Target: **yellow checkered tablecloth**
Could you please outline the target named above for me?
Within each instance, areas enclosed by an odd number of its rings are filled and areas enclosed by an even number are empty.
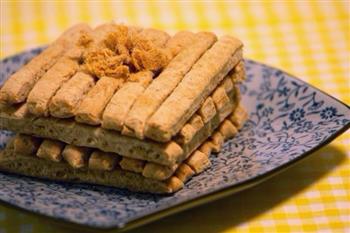
[[[123,2],[111,1],[13,1],[1,0],[1,58],[51,41],[65,29],[75,23],[84,21],[93,25],[114,19],[132,24],[154,27],[172,32],[182,29],[195,30],[209,30],[221,34],[228,33],[238,37],[245,43],[245,56],[284,69],[350,105],[350,42],[349,38],[350,30],[349,1],[332,0],[316,1],[265,1],[203,2],[127,1]],[[135,232],[254,232],[300,232],[305,231],[350,232],[350,199],[349,194],[350,160],[350,134],[347,133],[283,173],[256,187],[223,199],[161,220],[135,230]],[[63,226],[48,224],[45,219],[4,205],[0,205],[0,232],[77,232]]]

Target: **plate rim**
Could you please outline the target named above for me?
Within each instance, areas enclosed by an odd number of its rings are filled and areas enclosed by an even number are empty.
[[[59,222],[70,225],[74,228],[78,227],[86,230],[91,229],[117,230],[116,232],[132,229],[157,220],[161,218],[193,208],[203,204],[211,202],[232,194],[236,193],[254,186],[282,172],[305,158],[309,155],[315,152],[321,148],[327,145],[350,128],[350,122],[349,122],[334,133],[328,135],[327,139],[321,142],[312,148],[302,153],[298,156],[283,164],[274,168],[269,171],[248,179],[226,187],[224,187],[218,190],[212,190],[199,196],[189,198],[172,206],[166,206],[168,202],[164,202],[165,206],[154,210],[147,212],[145,209],[146,215],[139,217],[132,217],[128,220],[122,223],[116,223],[108,225],[88,225],[83,223],[79,223],[66,219],[60,217],[50,216],[46,214],[24,208],[0,199],[0,203],[6,206],[10,206],[36,216],[48,218],[50,221]],[[261,65],[283,73],[289,76],[289,78],[296,80],[305,84],[316,91],[332,99],[344,107],[350,112],[350,106],[342,101],[309,83],[285,71],[262,62],[247,58],[243,58],[245,62],[251,62],[257,65]],[[1,59],[0,62],[2,62],[6,59],[10,59],[13,57],[20,56],[21,54],[30,52],[36,49],[42,49],[47,45],[43,45],[26,50]],[[12,173],[0,172],[4,175]]]
[[[206,204],[250,188],[263,182],[281,173],[291,167],[296,165],[307,157],[321,148],[327,145],[350,128],[350,123],[349,123],[333,134],[324,141],[310,150],[305,152],[296,158],[284,164],[265,173],[237,184],[220,189],[221,190],[212,191],[197,198],[190,199],[171,207],[166,207],[138,218],[132,219],[124,224],[116,224],[108,226],[87,225],[74,222],[67,219],[51,216],[24,208],[0,199],[0,204],[9,207],[25,212],[30,215],[46,219],[58,225],[62,225],[71,227],[75,229],[94,230],[115,230],[115,232],[121,232],[133,229],[147,224],[168,216]],[[8,173],[0,171],[1,173],[6,174]]]

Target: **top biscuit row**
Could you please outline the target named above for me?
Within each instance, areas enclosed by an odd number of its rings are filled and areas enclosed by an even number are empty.
[[[93,29],[88,24],[78,24],[68,29],[42,52],[15,73],[11,75],[0,90],[0,103],[6,105],[25,104],[32,115],[40,117],[73,118],[80,123],[97,126],[107,129],[118,131],[125,135],[136,137],[142,140],[147,138],[160,142],[168,142],[175,136],[200,107],[207,98],[229,73],[242,59],[242,44],[240,40],[230,36],[223,36],[219,38],[211,32],[197,32],[181,31],[172,36],[161,30],[121,25],[113,23],[101,24]]]

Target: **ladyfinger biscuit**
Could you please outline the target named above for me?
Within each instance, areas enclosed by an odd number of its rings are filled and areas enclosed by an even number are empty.
[[[212,151],[213,145],[210,141],[207,141],[205,142],[200,146],[198,150],[205,154],[205,155],[210,156],[210,155]]]
[[[4,110],[0,114],[4,123],[3,126],[10,130],[15,130],[29,134],[33,133],[39,136],[57,139],[70,144],[99,148],[106,151],[118,153],[133,158],[151,161],[165,165],[170,166],[186,157],[191,151],[199,146],[211,133],[211,127],[216,127],[220,122],[219,117],[213,117],[210,124],[202,129],[198,136],[189,143],[184,145],[185,151],[181,148],[179,144],[172,142],[164,144],[152,142],[148,140],[142,141],[134,138],[126,137],[112,131],[81,124],[78,124],[71,120],[62,120],[50,118],[40,118],[33,120],[29,120],[27,115],[18,118],[13,116],[13,113]],[[232,99],[233,103],[237,100]],[[218,109],[219,113],[222,110]]]
[[[200,33],[196,36],[196,40],[191,47],[188,47],[180,52],[176,57],[172,59],[165,69],[161,73],[138,98],[129,112],[124,124],[130,129],[133,130],[138,138],[143,139],[144,137],[143,131],[147,120],[157,109],[162,103],[171,93],[182,79],[186,73],[190,70],[192,66],[200,57],[216,40],[216,36],[210,33]]]
[[[140,84],[135,82],[128,82],[119,89],[114,95],[110,101],[107,105],[103,113],[102,127],[108,129],[113,129],[119,131],[121,131],[123,128],[125,118],[136,98],[144,91],[144,87]]]
[[[13,130],[18,130],[25,133],[34,133],[43,137],[55,138],[60,140],[80,146],[96,147],[104,150],[121,154],[133,158],[151,161],[165,165],[170,166],[175,163],[182,160],[189,153],[199,146],[211,133],[212,128],[216,128],[220,122],[219,118],[214,116],[211,123],[202,129],[198,136],[190,142],[184,145],[187,151],[184,152],[178,143],[172,142],[164,144],[151,142],[150,140],[143,141],[133,138],[123,136],[115,132],[85,125],[77,124],[73,121],[48,119],[42,118],[31,121],[25,126],[18,128],[17,125],[21,124],[22,120],[16,121],[11,120],[12,124],[5,123],[4,126],[9,126]],[[236,101],[235,99],[231,99],[232,103]],[[4,115],[5,114],[1,113],[3,119]],[[222,110],[218,109],[219,113]]]
[[[91,75],[81,72],[77,72],[72,78],[62,85],[62,87],[60,88],[52,99],[49,105],[50,115],[60,118],[66,118],[74,116],[78,106],[89,90],[93,87],[95,83],[94,79]]]
[[[225,110],[225,115],[221,115],[222,117],[224,116],[226,117],[222,120],[219,118],[221,110],[220,108],[217,113],[214,117],[213,117],[211,121],[207,122],[193,137],[188,143],[181,145],[184,151],[183,155],[185,156],[181,159],[186,159],[186,157],[190,155],[196,149],[202,144],[206,142],[205,141],[208,137],[212,135],[214,131],[218,128],[223,120],[227,117],[234,112],[234,107],[233,107],[230,112],[226,111]],[[235,100],[231,100],[231,104],[235,102]]]
[[[211,137],[211,142],[213,146],[212,149],[212,151],[216,153],[220,152],[221,149],[223,145],[224,141],[224,136],[219,132],[215,132]]]
[[[22,134],[18,134],[14,137],[13,144],[15,153],[18,153],[26,155],[32,155],[36,153],[40,145],[42,140],[39,138],[34,137]]]
[[[110,172],[106,172],[105,170],[97,170],[77,169],[73,171],[69,165],[65,163],[55,163],[45,160],[38,159],[32,156],[26,156],[17,154],[10,150],[0,151],[0,170],[23,175],[59,181],[63,181],[77,183],[83,183],[98,184],[108,186],[112,186],[120,188],[126,188],[133,191],[156,193],[172,193],[183,187],[183,183],[177,178],[164,181],[159,181],[146,178],[139,174],[132,172],[125,171],[117,167],[116,169]]]
[[[10,130],[16,130],[25,133],[31,134],[33,133],[39,136],[58,139],[67,143],[79,146],[85,146],[99,148],[105,151],[113,152],[133,158],[151,161],[165,165],[170,166],[181,161],[204,141],[211,133],[212,128],[216,128],[220,122],[215,116],[211,121],[209,125],[208,122],[195,136],[189,143],[183,145],[185,152],[180,145],[172,141],[164,144],[162,143],[157,143],[147,140],[141,140],[124,136],[112,131],[86,125],[78,124],[71,120],[69,121],[50,118],[40,118],[28,121],[29,122],[23,125],[23,118],[13,118],[9,121],[5,116],[3,127],[4,127]],[[3,118],[5,114],[1,112],[2,118]],[[21,128],[17,126],[21,124]]]
[[[27,103],[28,108],[31,113],[37,116],[47,116],[49,112],[48,106],[51,99],[64,82],[71,78],[75,74],[78,69],[78,62],[65,57],[59,59],[55,65],[42,76],[42,77],[36,84],[30,92],[28,96]]]
[[[204,123],[200,115],[194,114],[191,118],[188,123],[186,123],[177,136],[177,140],[176,141],[180,143],[178,144],[184,144],[189,142],[197,132],[198,131],[204,126]]]
[[[119,163],[120,167],[124,170],[131,171],[137,173],[142,173],[143,170],[145,165],[146,161],[138,159],[129,158],[125,157],[122,157],[121,161]]]
[[[216,125],[211,125],[212,129],[216,128],[215,131],[211,129],[211,136],[199,146],[197,150],[208,156],[210,155],[212,151],[216,153],[220,151],[222,146],[225,141],[231,138],[235,135],[236,135],[238,131],[236,127],[233,124],[230,119],[234,116],[235,112],[232,112],[224,121],[219,124],[217,123],[212,123],[220,126],[216,127],[215,126]],[[196,138],[194,138],[194,140],[190,143],[196,143]],[[187,148],[191,148],[194,146],[191,146]]]
[[[238,40],[229,36],[224,36],[217,41],[198,61],[187,74],[171,94],[161,105],[157,111],[151,116],[146,125],[145,135],[148,137],[158,141],[169,141],[181,128],[192,115],[196,111],[198,110],[201,104],[224,78],[229,71],[235,66],[242,57],[241,51],[242,43]]]
[[[149,178],[160,180],[164,180],[169,178],[173,174],[175,170],[179,169],[179,165],[170,166],[170,167],[141,160],[124,157],[123,156],[119,164],[122,169],[135,172],[140,173]],[[201,170],[205,167],[209,166],[207,161],[202,158],[204,153],[208,157],[212,149],[218,145],[217,140],[219,140],[221,145],[221,141],[224,141],[232,137],[232,134],[236,134],[237,130],[228,119],[225,119],[215,131],[213,135],[217,134],[218,138],[210,139],[210,138],[205,141],[200,148],[206,147],[206,151],[198,150],[203,153],[193,152],[186,161],[190,161],[191,167],[195,167],[197,172]],[[78,159],[81,159],[80,153],[88,152],[89,148],[82,148],[70,145],[67,145],[62,153],[63,156],[70,165],[74,168],[80,168],[70,162],[74,157],[69,160],[68,161],[64,153],[70,151],[69,155],[78,155]],[[228,134],[222,134],[222,136],[217,133],[222,131],[222,129],[225,129],[225,132],[232,131]],[[231,126],[227,126],[229,122]],[[85,159],[81,164],[84,164]],[[186,168],[185,170],[181,172],[186,172]]]
[[[244,63],[244,62],[242,59],[229,74],[233,82],[233,83],[238,84],[236,83],[241,83],[245,80],[246,74]]]
[[[195,173],[190,166],[185,163],[181,163],[175,172],[174,175],[178,178],[184,183],[186,183]]]
[[[221,134],[226,139],[224,140],[232,138],[236,135],[238,131],[237,129],[231,121],[225,119],[221,124],[219,128],[219,131]]]
[[[196,174],[200,173],[207,168],[211,166],[211,162],[210,162],[209,158],[211,151],[218,152],[221,150],[221,147],[225,141],[233,137],[237,132],[237,130],[229,119],[227,119],[219,125],[219,129],[214,132],[213,136],[202,144],[199,149],[192,153],[181,165],[186,164],[190,166],[194,170]],[[187,169],[183,169],[181,176],[192,175],[191,171]],[[225,134],[220,133],[224,129]],[[174,173],[177,174],[179,169]]]
[[[180,179],[175,176],[173,176],[169,178],[166,182],[168,187],[171,191],[171,192],[175,192],[181,189],[182,187],[183,189],[184,184]]]
[[[88,165],[89,169],[96,170],[110,171],[113,170],[118,163],[120,159],[120,157],[113,153],[108,153],[97,150],[93,151],[89,158]]]
[[[231,138],[237,134],[239,129],[241,128],[246,120],[246,118],[236,118],[238,127],[234,126],[232,119],[235,119],[235,117],[238,113],[237,112],[241,111],[245,113],[243,115],[247,114],[245,110],[243,108],[239,110],[239,107],[236,107],[235,111],[219,126],[219,130],[220,134],[213,134],[214,136],[215,137],[210,140],[208,140],[199,147],[199,150],[205,154],[209,156],[212,150],[214,152],[219,152],[221,148],[222,142],[221,144],[222,139],[224,141]],[[221,137],[222,135],[223,139]]]
[[[229,76],[226,76],[220,85],[220,87],[224,88],[226,93],[230,93],[234,88],[234,84],[232,80]]]
[[[241,104],[239,104],[235,111],[235,114],[231,116],[230,120],[231,120],[234,125],[238,128],[242,128],[244,123],[247,119],[248,118],[248,114],[245,110]]]
[[[124,136],[117,132],[112,130],[107,130],[100,127],[89,126],[89,125],[77,123],[73,120],[52,118],[18,118],[11,115],[10,116],[3,112],[0,112],[1,120],[2,121],[1,128],[27,134],[32,134],[40,137],[56,139],[64,142],[70,144],[89,147],[98,148],[107,152],[112,152],[133,158],[151,161],[170,166],[179,162],[184,152],[180,145],[173,141],[166,143],[158,143],[148,140],[140,140],[132,137]]]
[[[219,112],[219,116],[220,120],[223,120],[226,116],[226,108],[228,112],[229,111],[232,111],[232,104],[224,88],[222,87],[218,87],[214,92],[212,95],[212,98],[216,107],[217,111],[220,110]]]
[[[141,160],[123,157],[119,163],[120,167],[124,170],[141,173],[146,177],[158,180],[165,180],[174,174],[175,170],[178,170],[179,165],[174,165],[170,167],[148,162]],[[91,148],[83,147],[79,147],[67,144],[66,144],[62,153],[62,157],[71,167],[76,169],[86,167],[88,159],[92,150]],[[191,166],[197,167],[202,165],[197,163],[201,163],[202,159],[191,158],[187,160],[192,162]],[[192,176],[193,171],[186,171],[186,169],[182,169],[181,174],[187,177]],[[40,138],[36,138],[26,135],[22,135],[26,137],[26,140],[43,140]],[[107,166],[101,164],[100,169],[107,169]],[[18,153],[23,153],[23,152],[16,150],[16,145],[14,151]],[[198,153],[192,153],[191,157],[195,157]],[[110,153],[110,156],[118,156],[114,153]],[[14,141],[20,137],[16,136]],[[110,161],[114,162],[114,158]],[[108,164],[112,164],[109,160]],[[182,174],[185,172],[190,174]],[[182,163],[181,165],[187,165]],[[97,166],[95,163],[95,167]]]
[[[134,103],[137,98],[142,94],[144,90],[149,84],[152,79],[153,73],[149,71],[141,71],[134,75],[131,75],[131,80],[120,88],[114,95],[106,107],[103,114],[102,128],[112,129],[120,131],[123,129],[124,122],[127,115],[130,109]]]
[[[216,112],[216,108],[213,99],[210,97],[208,97],[201,106],[199,110],[198,109],[198,113],[201,117],[204,123],[206,123],[212,119],[215,116]]]
[[[101,123],[103,112],[106,106],[114,94],[116,90],[120,88],[124,81],[123,79],[110,78],[105,76],[99,79],[94,87],[92,88],[81,102],[81,103],[77,109],[75,119],[76,121],[92,125],[98,125]]]
[[[190,142],[194,136],[204,125],[204,123],[208,122],[208,118],[213,119],[216,113],[218,113],[217,120],[221,123],[226,116],[232,112],[233,106],[239,100],[235,99],[236,95],[232,94],[232,92],[239,92],[239,90],[235,89],[231,80],[230,77],[226,77],[218,87],[214,91],[211,97],[208,97],[206,101],[201,105],[201,107],[191,118],[184,126],[176,136],[174,140],[180,144],[186,144]],[[202,115],[206,121],[202,120]],[[211,108],[210,104],[214,105]]]
[[[177,168],[179,166],[176,164],[170,167],[165,166],[154,163],[149,163],[151,162],[147,163],[146,164],[143,170],[142,175],[145,177],[157,180],[164,180],[170,178]]]
[[[78,72],[60,88],[56,94],[52,99],[49,106],[50,111],[50,115],[61,118],[65,118],[74,116],[75,112],[81,101],[85,96],[88,91],[92,88],[95,83],[94,78],[90,75],[82,72]],[[115,25],[110,23],[106,23],[108,24],[103,24],[97,27],[92,31],[91,35],[87,35],[87,38],[81,38],[80,43],[88,43],[84,46],[89,48],[101,46],[100,44],[104,41],[106,36],[115,29]]]
[[[0,91],[0,102],[4,102],[10,104],[20,103],[25,101],[29,93],[36,83],[56,62],[62,55],[74,45],[80,36],[81,32],[87,32],[91,31],[90,27],[86,24],[79,24],[72,27],[65,32],[53,43],[40,54],[35,57],[24,66],[20,69],[7,80],[3,86]]]
[[[83,147],[79,147],[72,145],[67,144],[64,149],[62,153],[63,160],[64,159],[71,167],[75,168],[79,168],[86,167],[88,164],[88,160],[92,150],[91,148]]]
[[[62,142],[54,140],[45,139],[41,144],[36,154],[37,156],[38,157],[49,160],[55,162],[60,162],[62,159],[62,152],[65,144]]]
[[[211,163],[207,155],[198,150],[197,150],[191,155],[190,155],[188,159],[186,159],[185,163],[190,166],[195,173],[198,174],[202,172],[207,168],[211,166]]]
[[[196,151],[190,155],[185,162],[181,163],[173,174],[167,180],[159,180],[146,178],[139,175],[137,177],[135,172],[130,172],[122,170],[117,166],[115,164],[113,169],[109,170],[111,166],[109,161],[107,164],[99,164],[95,161],[96,168],[92,167],[91,170],[81,169],[73,171],[68,169],[61,169],[67,166],[62,163],[51,163],[43,160],[35,161],[25,159],[32,157],[24,156],[20,156],[17,154],[9,154],[9,148],[13,148],[9,143],[5,150],[5,155],[0,156],[0,169],[28,175],[32,175],[38,177],[44,177],[53,179],[57,179],[57,178],[70,181],[76,181],[93,183],[133,189],[135,182],[141,182],[143,185],[137,187],[136,191],[158,192],[159,184],[163,184],[161,193],[168,192],[173,192],[181,188],[190,177],[203,171],[211,164],[206,153]],[[36,164],[36,167],[40,167],[40,171],[50,171],[49,173],[54,175],[48,177],[37,173],[33,174],[33,169],[26,169],[25,165],[20,167],[19,163],[24,164]],[[99,160],[102,161],[109,160],[112,156],[112,161],[114,161],[113,157],[119,157],[114,154],[110,154],[110,156]],[[164,166],[157,169],[151,169],[151,171],[155,171],[158,173],[164,172]],[[152,182],[153,186],[145,186],[144,180]],[[83,172],[84,176],[71,177],[73,175],[82,174]],[[225,135],[223,135],[223,140],[227,139]],[[223,122],[219,128],[222,128]],[[103,176],[100,172],[104,172]],[[154,176],[152,172],[150,176]],[[113,175],[118,173],[118,176]]]

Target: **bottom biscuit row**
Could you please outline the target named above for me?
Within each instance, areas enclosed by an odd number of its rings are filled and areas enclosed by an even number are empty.
[[[62,181],[98,184],[123,188],[135,191],[158,193],[171,193],[175,192],[183,187],[185,182],[194,175],[202,172],[211,165],[209,158],[210,152],[219,152],[224,141],[233,137],[242,126],[247,117],[247,115],[242,108],[240,112],[229,116],[208,139],[183,162],[170,167],[150,162],[120,156],[114,153],[105,152],[93,148],[79,147],[58,141],[40,138],[22,134],[18,134],[12,138],[0,155],[0,170],[36,177]]]

